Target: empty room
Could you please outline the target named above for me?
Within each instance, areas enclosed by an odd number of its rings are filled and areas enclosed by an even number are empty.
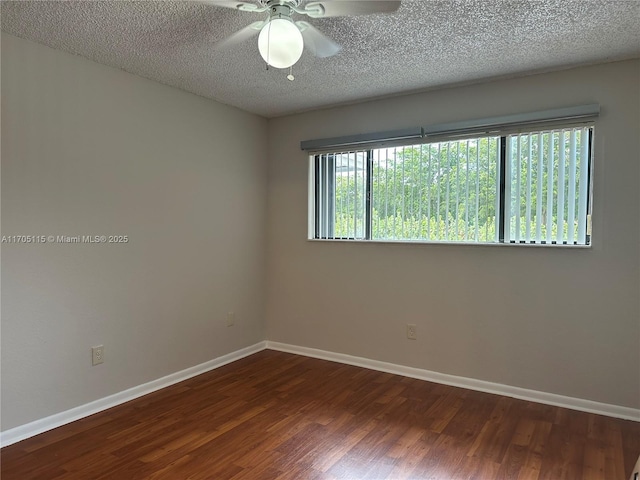
[[[636,0],[489,0],[1,1],[1,254],[0,475],[2,479],[420,480],[638,480],[640,471],[640,2]]]

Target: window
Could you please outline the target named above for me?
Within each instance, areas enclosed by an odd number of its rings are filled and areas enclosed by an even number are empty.
[[[447,139],[435,142],[386,147],[354,149],[311,155],[311,209],[310,238],[393,241],[589,245],[591,147],[593,130],[591,125],[574,126],[506,134]]]

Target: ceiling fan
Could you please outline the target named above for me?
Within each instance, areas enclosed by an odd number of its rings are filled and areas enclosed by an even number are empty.
[[[242,42],[258,34],[258,50],[268,66],[283,69],[292,67],[300,58],[305,46],[318,57],[322,58],[334,55],[342,48],[309,23],[303,20],[295,21],[291,18],[295,14],[316,18],[363,15],[369,14],[395,12],[399,7],[402,1],[368,0],[336,0],[314,1],[306,3],[302,0],[257,0],[253,2],[210,0],[200,0],[201,2],[217,6],[235,9],[240,11],[258,13],[267,12],[267,17],[263,20],[255,22],[240,30],[221,42],[219,46],[227,46]],[[291,73],[288,78],[293,81]]]

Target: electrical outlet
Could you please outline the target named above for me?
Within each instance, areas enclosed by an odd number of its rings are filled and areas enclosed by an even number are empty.
[[[416,340],[417,338],[417,326],[414,324],[407,324],[407,338],[412,340]]]
[[[104,363],[104,346],[102,345],[98,345],[100,346],[95,346],[91,348],[92,354],[92,364],[93,366]]]
[[[233,312],[228,312],[227,315],[227,327],[230,327],[235,325],[235,313]]]

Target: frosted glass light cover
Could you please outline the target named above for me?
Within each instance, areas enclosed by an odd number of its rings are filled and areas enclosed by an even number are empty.
[[[261,56],[267,64],[276,68],[287,68],[295,64],[301,57],[304,45],[301,33],[297,26],[289,19],[278,18],[270,21],[263,27],[259,35],[258,42],[258,46]]]

